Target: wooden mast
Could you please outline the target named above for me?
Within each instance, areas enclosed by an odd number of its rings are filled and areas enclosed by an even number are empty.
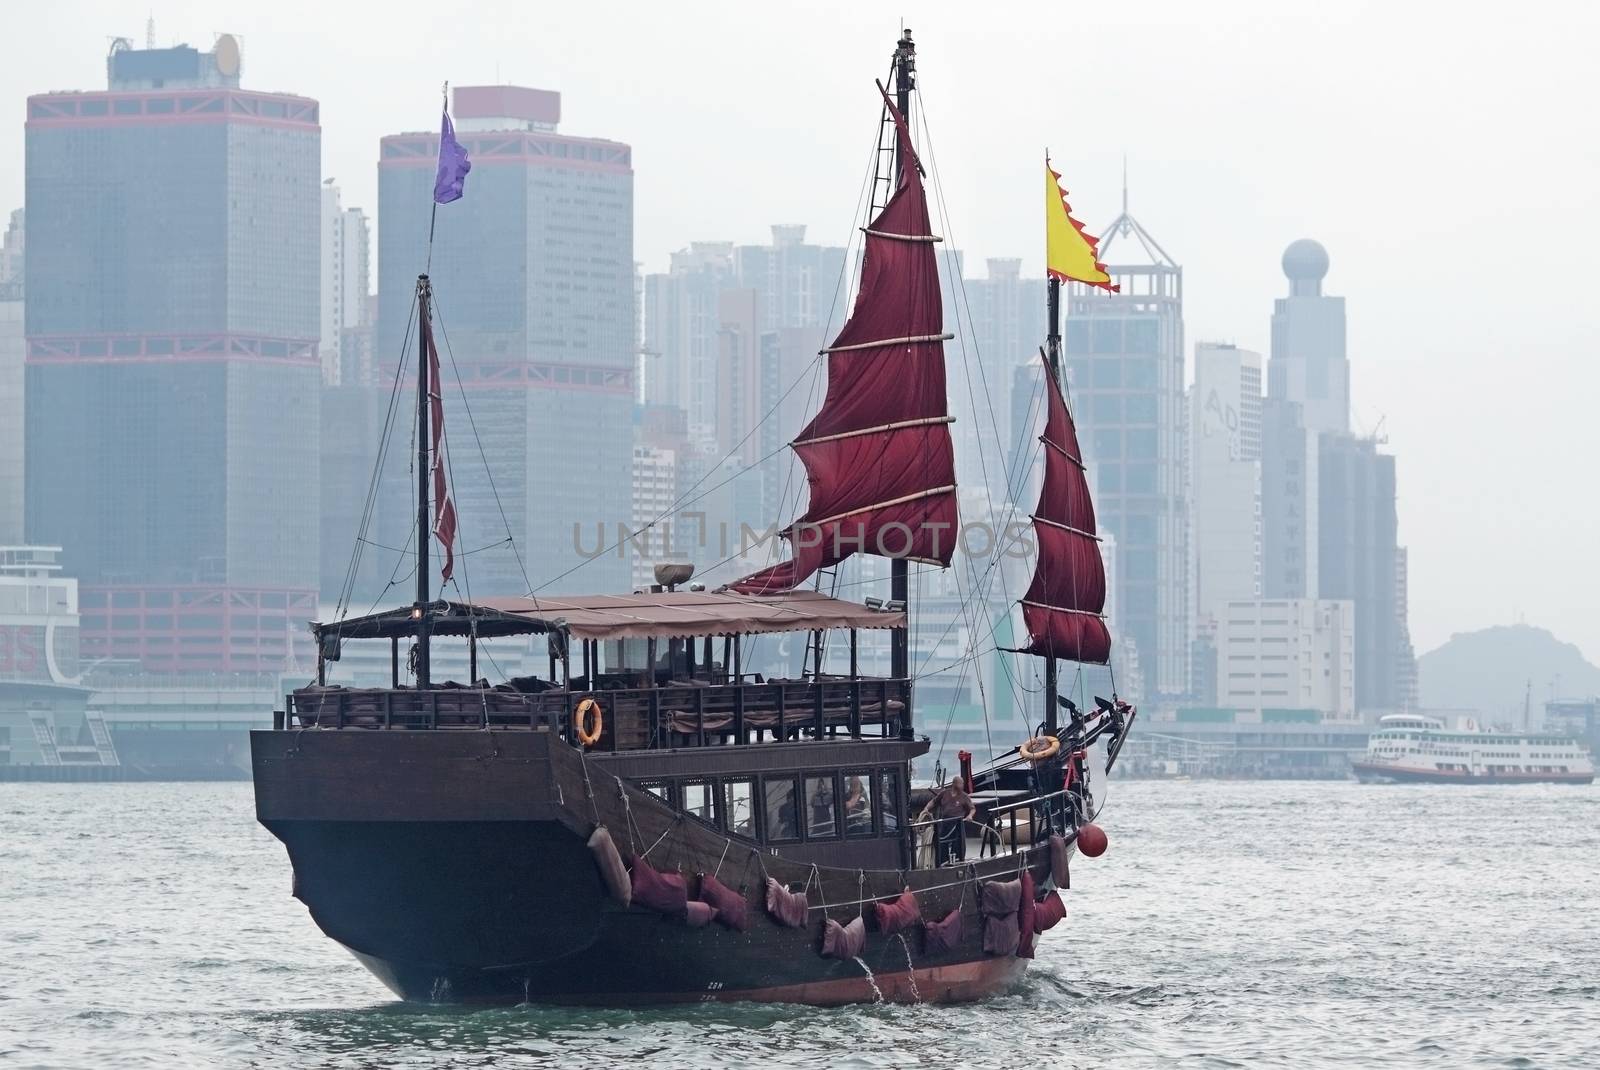
[[[907,624],[891,633],[891,677],[895,679],[909,678],[909,630],[911,623],[909,608],[909,576],[908,561],[902,557],[891,560],[891,602],[897,602],[907,610]],[[910,94],[914,87],[915,67],[915,49],[910,29],[903,29],[897,43],[894,58],[895,86],[899,111],[910,129]],[[900,140],[897,136],[894,140],[894,170],[897,186],[906,162],[903,157]]]
[[[419,691],[431,687],[430,645],[431,625],[428,609],[430,599],[428,573],[429,565],[429,445],[429,322],[431,290],[429,276],[422,273],[417,280],[418,319],[417,440],[416,593],[413,615],[416,622],[416,686]]]
[[[1061,283],[1059,279],[1048,276],[1048,329],[1046,351],[1047,373],[1057,385],[1061,382],[1060,351],[1060,299]],[[1043,689],[1044,713],[1043,722],[1046,734],[1054,734],[1058,729],[1057,708],[1058,682],[1056,658],[1052,655],[1045,658]]]

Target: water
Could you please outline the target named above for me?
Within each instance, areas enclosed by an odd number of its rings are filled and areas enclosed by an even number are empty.
[[[877,1006],[824,1010],[787,1006],[716,1005],[634,1012],[516,1008],[482,1011],[400,1005],[343,951],[323,939],[290,893],[290,873],[281,847],[253,822],[249,785],[0,785],[0,1067],[366,1067],[681,1066],[974,1067],[1357,1066],[1600,1067],[1600,788],[1361,787],[1352,783],[1119,783],[1102,818],[1111,838],[1106,857],[1075,863],[1067,921],[1043,937],[1038,959],[1020,990],[973,1007]]]

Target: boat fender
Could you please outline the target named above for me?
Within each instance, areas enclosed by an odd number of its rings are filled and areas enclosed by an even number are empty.
[[[843,925],[831,919],[825,919],[821,954],[825,957],[847,960],[857,958],[864,948],[866,933],[864,919],[860,916]]]
[[[1021,890],[1020,903],[1017,919],[1019,935],[1016,953],[1019,958],[1030,959],[1034,957],[1033,943],[1036,914],[1035,885],[1031,870],[1024,868],[1020,877]]]
[[[699,900],[687,900],[685,920],[690,927],[701,928],[710,924],[716,914],[716,909],[709,904]]]
[[[1062,835],[1056,833],[1049,836],[1049,845],[1052,881],[1057,888],[1070,889],[1069,853],[1068,844]]]
[[[990,955],[1007,956],[1017,951],[1020,939],[1019,918],[1022,887],[1020,879],[1008,882],[987,881],[983,883],[979,906],[984,916],[983,950]]]
[[[804,893],[791,892],[772,877],[768,877],[766,885],[766,909],[775,920],[788,927],[799,928],[805,926],[810,903]]]
[[[1098,857],[1104,853],[1108,844],[1108,837],[1102,828],[1097,824],[1090,822],[1080,827],[1077,834],[1077,844],[1080,851],[1086,856],[1092,858]]]
[[[878,931],[891,934],[907,929],[921,920],[920,905],[913,891],[907,888],[893,901],[873,903],[873,909],[875,924]]]
[[[604,722],[602,709],[593,696],[587,696],[576,706],[574,725],[578,741],[585,748],[591,747],[598,742],[602,734]]]
[[[632,903],[670,916],[683,917],[687,908],[687,892],[685,879],[677,874],[665,874],[658,871],[641,856],[634,860],[631,876]]]
[[[1031,738],[1018,748],[1018,752],[1021,757],[1032,763],[1038,763],[1054,757],[1060,751],[1060,740],[1054,736],[1044,735]]]
[[[1064,918],[1065,910],[1064,902],[1057,891],[1051,889],[1037,905],[1034,914],[1033,930],[1035,934],[1040,934],[1052,928]]]
[[[716,922],[734,931],[746,931],[748,927],[748,904],[745,897],[718,881],[714,875],[702,875],[697,898],[714,909]]]
[[[588,847],[595,860],[605,886],[611,897],[625,907],[630,905],[632,898],[632,887],[625,867],[615,844],[605,826],[598,825],[588,840]]]
[[[960,943],[962,936],[962,914],[959,907],[953,910],[940,921],[924,923],[924,952],[931,955],[954,950]]]

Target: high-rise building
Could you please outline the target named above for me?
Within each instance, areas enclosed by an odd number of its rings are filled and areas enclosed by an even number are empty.
[[[12,211],[8,228],[0,243],[0,545],[20,543],[24,533],[25,444],[24,371],[25,353],[23,290],[23,210]]]
[[[644,403],[676,406],[686,411],[690,435],[714,438],[717,420],[720,307],[721,292],[735,285],[732,243],[698,241],[672,255],[668,273],[646,275],[644,281]]]
[[[1352,603],[1347,600],[1281,599],[1226,602],[1218,618],[1217,643],[1219,665],[1218,700],[1222,707],[1257,712],[1287,710],[1317,711],[1326,720],[1353,722],[1358,720],[1355,692],[1356,668],[1353,645],[1358,638]]]
[[[1395,603],[1396,617],[1396,664],[1395,669],[1396,687],[1395,704],[1402,710],[1416,709],[1420,703],[1418,666],[1409,630],[1409,560],[1407,547],[1398,547],[1396,554]]]
[[[318,104],[304,97],[242,90],[238,42],[225,34],[208,53],[186,46],[138,51],[119,39],[107,59],[109,91],[51,93],[28,98],[26,128],[27,292],[27,541],[63,547],[63,569],[81,581],[82,646],[85,659],[134,659],[151,671],[280,671],[293,666],[315,606],[318,577],[318,226],[320,143]]]
[[[379,320],[377,362],[389,369],[408,346],[415,353],[413,309],[418,274],[430,270],[441,355],[454,498],[460,518],[456,581],[464,594],[589,590],[622,591],[630,584],[629,568],[616,552],[594,556],[594,531],[608,531],[602,550],[631,516],[632,424],[636,355],[631,148],[623,143],[557,134],[561,96],[553,91],[501,85],[455,88],[452,102],[456,131],[473,164],[462,199],[438,207],[436,226],[430,226],[438,145],[437,132],[397,134],[382,139],[379,164]],[[385,471],[401,500],[409,500],[403,450],[393,450]]]
[[[364,212],[358,207],[343,208],[340,190],[332,178],[323,182],[321,204],[320,351],[324,380],[329,385],[361,381],[370,376],[371,368],[361,365],[371,354],[360,349],[358,340],[347,355],[344,346],[353,331],[366,327],[370,286],[370,224]]]
[[[1262,401],[1260,355],[1229,344],[1202,343],[1195,346],[1195,381],[1190,393],[1189,450],[1192,573],[1196,624],[1200,628],[1216,622],[1223,604],[1260,597],[1259,514]]]
[[[1046,281],[1021,276],[1021,260],[1014,258],[989,258],[985,278],[965,278],[955,306],[946,308],[946,329],[953,331],[958,322],[966,325],[973,348],[964,358],[974,362],[970,382],[963,367],[960,339],[947,343],[947,363],[957,464],[958,483],[965,486],[987,485],[996,506],[1006,501],[1002,489],[1008,477],[1017,475],[1013,460],[1020,449],[1028,450],[1038,433],[1038,419],[1024,427],[1026,412],[1020,418],[1012,410],[1017,399],[1001,393],[1008,383],[1015,392],[1018,369],[1037,369],[1046,329]],[[1033,409],[1038,416],[1042,402],[1034,400]]]
[[[1361,710],[1396,709],[1402,704],[1398,675],[1400,651],[1398,595],[1395,458],[1379,451],[1376,439],[1326,432],[1319,437],[1318,587],[1321,597],[1347,599],[1354,602],[1356,655],[1356,703]]]
[[[1120,294],[1074,283],[1068,289],[1064,339],[1074,409],[1092,478],[1100,527],[1117,539],[1117,629],[1136,649],[1148,695],[1183,695],[1189,687],[1190,621],[1187,585],[1188,501],[1182,463],[1184,364],[1182,269],[1125,209],[1105,233],[1101,249]],[[1148,262],[1140,264],[1128,245],[1140,245]]]
[[[1300,404],[1270,395],[1263,403],[1263,444],[1261,474],[1262,595],[1274,599],[1315,598],[1318,594],[1318,512],[1319,434],[1304,427]]]
[[[776,224],[771,227],[772,239],[770,245],[740,245],[732,250],[733,272],[739,286],[754,288],[758,293],[765,331],[843,324],[848,298],[844,276],[846,250],[841,247],[810,244],[805,241],[806,226],[797,224]]]
[[[1269,395],[1300,404],[1304,427],[1315,432],[1343,432],[1349,430],[1349,365],[1346,355],[1346,323],[1344,298],[1323,295],[1321,285],[1329,266],[1329,255],[1321,244],[1308,238],[1293,241],[1282,255],[1282,268],[1290,283],[1289,296],[1276,299],[1271,324],[1271,361],[1269,367]]]

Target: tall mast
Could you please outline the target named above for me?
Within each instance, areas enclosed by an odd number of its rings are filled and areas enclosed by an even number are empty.
[[[1049,275],[1047,292],[1048,326],[1046,353],[1047,373],[1056,385],[1061,383],[1060,350],[1060,302],[1061,280]],[[1058,683],[1056,658],[1052,655],[1046,657],[1043,686],[1044,724],[1046,733],[1053,734],[1057,731]]]
[[[909,678],[909,632],[911,617],[909,613],[909,562],[903,557],[891,560],[891,600],[907,608],[907,625],[891,632],[891,677],[897,679]],[[894,77],[898,108],[906,123],[908,129],[912,129],[910,114],[910,96],[915,81],[915,47],[909,28],[904,28],[897,42],[894,58]],[[894,139],[894,156],[897,187],[903,169],[908,162],[904,160],[899,137]]]
[[[428,329],[431,289],[428,275],[422,273],[417,280],[418,314],[417,447],[416,470],[417,475],[416,564],[416,600],[413,615],[416,621],[416,685],[418,690],[430,688],[430,621],[428,616],[429,592],[429,452],[429,374]]]

